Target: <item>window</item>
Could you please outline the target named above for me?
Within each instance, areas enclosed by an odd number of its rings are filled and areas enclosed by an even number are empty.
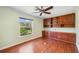
[[[22,36],[27,35],[32,33],[32,20],[30,19],[25,18],[21,17],[19,17],[20,29],[20,35]]]

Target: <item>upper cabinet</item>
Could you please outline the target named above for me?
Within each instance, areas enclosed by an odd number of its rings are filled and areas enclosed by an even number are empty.
[[[44,19],[43,21],[44,27],[51,27],[51,18],[47,18],[49,19]]]
[[[48,28],[49,27],[75,27],[75,13],[71,13],[73,14],[69,14],[61,16],[51,18],[47,18],[43,20],[43,23],[44,27]]]

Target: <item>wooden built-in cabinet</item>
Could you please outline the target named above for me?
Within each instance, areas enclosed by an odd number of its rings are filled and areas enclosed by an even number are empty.
[[[47,18],[43,20],[43,23],[44,27],[48,27],[46,28],[51,27],[75,27],[75,13],[71,13],[73,14],[69,14],[61,16],[51,18]]]
[[[42,37],[45,38],[53,40],[57,40],[69,43],[76,44],[76,34],[75,33],[71,33],[59,32],[54,32],[45,30],[43,31],[42,32]]]

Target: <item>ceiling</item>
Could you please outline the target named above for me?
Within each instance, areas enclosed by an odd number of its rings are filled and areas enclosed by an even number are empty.
[[[45,18],[54,17],[67,14],[75,12],[75,8],[77,7],[71,6],[53,6],[53,9],[49,10],[51,13],[52,14],[44,14],[41,16],[39,16],[39,13],[32,13],[35,12],[35,6],[11,6],[11,8],[18,10],[18,11],[23,12],[30,15],[41,18]],[[46,6],[45,5],[45,7],[46,7]]]

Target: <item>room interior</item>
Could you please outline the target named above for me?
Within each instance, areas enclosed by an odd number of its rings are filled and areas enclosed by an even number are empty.
[[[0,6],[0,53],[78,53],[79,51],[79,32],[78,34],[79,30],[79,7],[77,6]]]

